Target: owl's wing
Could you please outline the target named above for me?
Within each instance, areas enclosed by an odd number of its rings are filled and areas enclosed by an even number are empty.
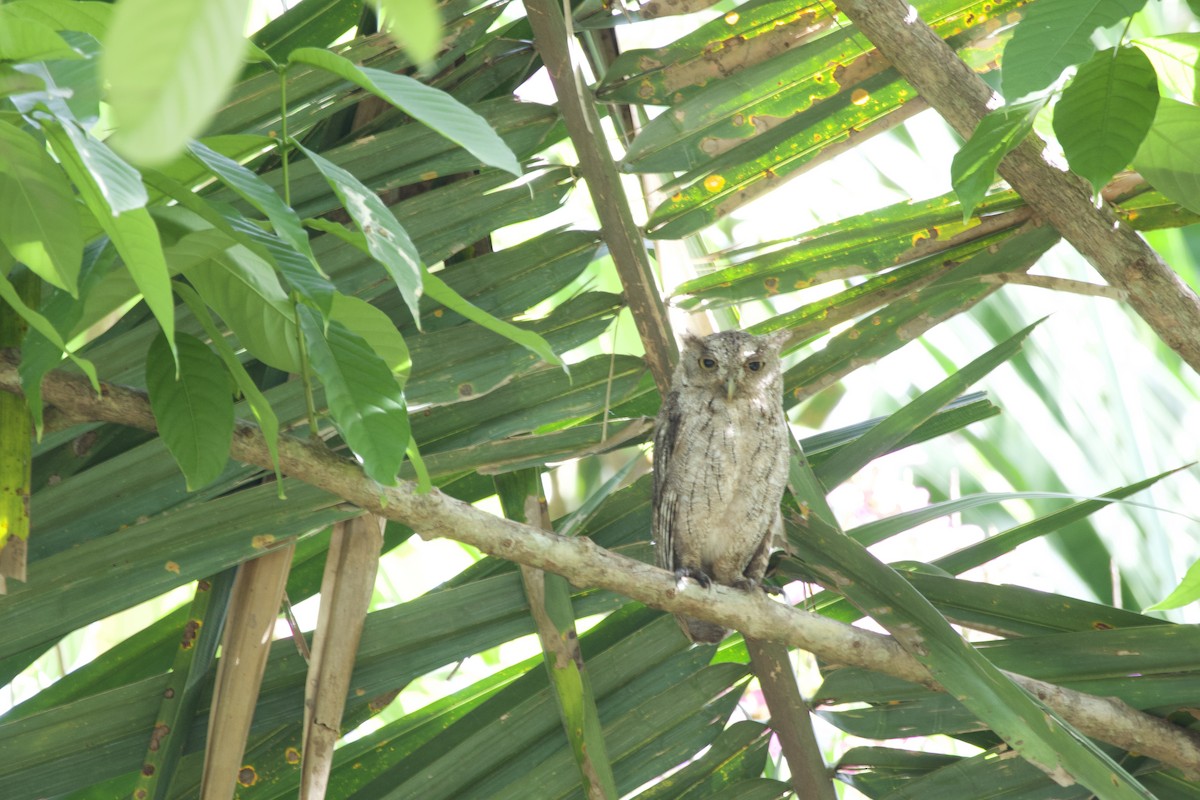
[[[673,537],[673,516],[678,503],[678,494],[669,486],[668,478],[682,420],[682,413],[677,392],[669,392],[657,421],[654,451],[654,476],[652,505],[656,563],[661,568],[674,571],[676,567]]]

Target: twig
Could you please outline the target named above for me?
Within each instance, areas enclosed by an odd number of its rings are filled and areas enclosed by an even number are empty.
[[[1100,297],[1120,301],[1128,299],[1128,292],[1120,288],[1071,279],[1048,276],[1009,272],[982,275],[978,278],[981,282],[1000,285],[1005,284],[1023,285],[1088,296]]]

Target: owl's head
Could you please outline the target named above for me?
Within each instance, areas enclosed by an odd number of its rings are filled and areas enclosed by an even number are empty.
[[[704,389],[731,401],[739,397],[763,397],[766,393],[780,391],[782,373],[780,351],[788,338],[788,331],[779,331],[759,337],[740,331],[725,331],[701,338],[685,333],[679,369],[688,387]]]

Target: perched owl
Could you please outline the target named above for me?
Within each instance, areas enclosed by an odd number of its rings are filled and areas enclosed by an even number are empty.
[[[707,586],[711,580],[734,588],[760,587],[772,546],[783,538],[779,504],[787,477],[789,437],[782,405],[782,374],[780,350],[787,338],[786,331],[758,337],[736,330],[699,338],[685,334],[682,354],[657,420],[654,453],[653,530],[657,565]],[[694,642],[718,642],[729,632],[714,623],[677,616],[684,633]]]

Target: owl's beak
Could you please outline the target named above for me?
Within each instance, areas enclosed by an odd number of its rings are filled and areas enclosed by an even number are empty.
[[[728,377],[726,382],[727,396],[727,401],[732,401],[736,387],[736,383],[735,376]]]

